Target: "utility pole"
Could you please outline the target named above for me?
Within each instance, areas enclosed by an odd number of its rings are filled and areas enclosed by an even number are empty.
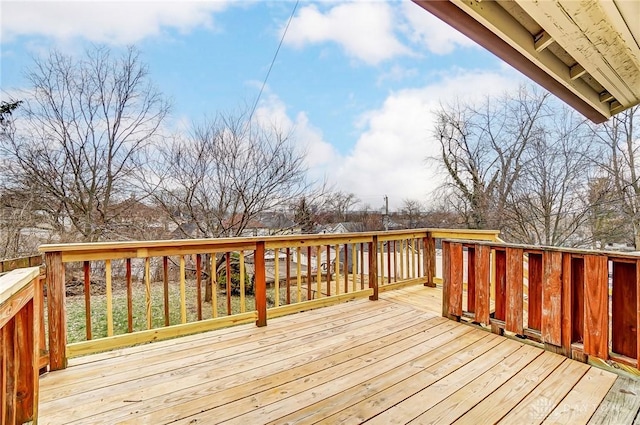
[[[385,209],[385,213],[383,218],[383,222],[385,230],[386,231],[390,230],[389,229],[389,213],[388,200],[388,196],[386,195],[384,195]]]

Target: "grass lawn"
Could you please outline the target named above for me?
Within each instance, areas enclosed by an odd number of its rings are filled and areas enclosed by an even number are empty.
[[[85,299],[84,295],[66,296],[67,328],[67,343],[86,341]],[[91,295],[91,317],[92,339],[107,337],[107,299],[105,294]],[[132,312],[133,331],[147,330],[147,321],[145,287],[142,283],[133,284],[132,294]],[[113,326],[115,335],[127,333],[127,296],[125,288],[118,288],[113,291],[112,301],[113,309]],[[151,306],[152,328],[164,327],[165,323],[164,314],[164,299],[162,282],[151,284]],[[180,290],[178,284],[169,284],[169,324],[173,325],[181,323],[180,306]],[[186,322],[193,322],[197,320],[197,298],[195,281],[187,281],[186,288]],[[227,315],[227,301],[225,292],[218,288],[217,297],[217,309],[218,317]],[[212,303],[202,301],[202,319],[213,318]],[[239,296],[231,296],[231,314],[241,313]],[[253,295],[246,295],[245,300],[245,311],[251,311],[255,309],[255,299]],[[275,304],[275,289],[271,287],[267,289],[267,306],[272,308]],[[280,305],[286,304],[286,287],[280,286]],[[291,288],[291,302],[297,302],[297,289],[294,284]],[[302,301],[306,300],[306,290],[302,290]],[[204,299],[204,288],[202,294]]]

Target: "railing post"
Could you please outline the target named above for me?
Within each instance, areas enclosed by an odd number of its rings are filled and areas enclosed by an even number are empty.
[[[462,304],[463,264],[464,262],[462,244],[444,241],[443,240],[442,245],[443,271],[443,286],[442,315],[444,317],[459,321],[462,314]]]
[[[435,240],[433,237],[431,232],[427,232],[427,236],[423,240],[424,250],[423,252],[424,272],[426,275],[427,280],[424,285],[428,287],[436,287],[434,279],[436,272],[436,257]]]
[[[15,337],[16,344],[14,351],[15,379],[14,383],[15,405],[15,423],[20,424],[36,418],[37,410],[38,378],[37,333],[39,329],[34,309],[35,301],[31,299],[15,316]],[[36,289],[32,286],[31,290]],[[33,281],[30,285],[34,285]]]
[[[378,272],[377,274],[378,266],[378,236],[374,234],[372,242],[369,243],[369,288],[373,288],[373,294],[368,298],[371,300],[378,300]]]
[[[260,241],[256,243],[255,260],[255,280],[254,284],[256,309],[258,314],[256,324],[259,328],[267,325],[266,281],[265,258],[265,241]]]
[[[61,252],[49,252],[45,254],[47,294],[49,352],[50,370],[58,370],[66,368],[67,364],[66,351],[66,322],[65,299],[65,271]]]
[[[475,314],[475,320],[486,325],[490,325],[490,302],[491,284],[490,280],[491,270],[491,247],[484,245],[475,245],[475,271],[474,269],[476,289],[475,292],[476,298],[475,305],[476,309]]]

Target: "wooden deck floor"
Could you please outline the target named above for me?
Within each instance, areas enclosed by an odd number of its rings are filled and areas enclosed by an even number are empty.
[[[271,320],[265,329],[247,325],[76,359],[68,369],[48,374],[41,379],[40,424],[159,424],[163,423],[196,424],[232,423],[245,425],[267,423],[457,423],[461,424],[510,423],[605,423],[613,418],[611,405],[600,404],[616,381],[617,375],[502,337],[439,317],[440,290],[420,286],[386,293],[376,302],[362,300]],[[627,382],[620,380],[616,385],[623,397],[632,392]],[[634,395],[625,399],[630,408],[638,397]]]

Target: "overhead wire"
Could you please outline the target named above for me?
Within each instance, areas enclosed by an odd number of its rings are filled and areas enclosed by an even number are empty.
[[[286,25],[276,50],[269,67],[264,79],[262,85],[258,94],[251,110],[248,121],[250,124],[258,104],[267,82],[271,72],[280,50],[287,33],[292,20],[299,4],[299,0],[297,0],[293,8]]]

